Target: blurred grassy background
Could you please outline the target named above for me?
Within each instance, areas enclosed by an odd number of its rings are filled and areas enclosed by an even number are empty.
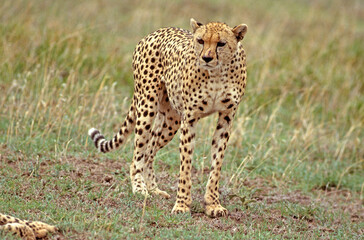
[[[248,56],[248,82],[246,96],[241,104],[227,153],[223,174],[227,178],[222,180],[230,188],[240,191],[246,179],[263,178],[277,186],[309,192],[313,189],[345,189],[363,198],[364,154],[364,2],[359,0],[263,1],[244,0],[222,1],[215,0],[179,1],[101,0],[79,1],[18,1],[3,0],[0,7],[0,151],[5,167],[8,161],[21,162],[24,171],[34,171],[34,161],[55,161],[63,157],[95,158],[99,160],[125,158],[131,160],[132,141],[128,142],[122,151],[105,155],[96,154],[94,148],[87,137],[87,129],[92,126],[98,127],[109,137],[118,129],[126,113],[132,95],[133,83],[131,68],[132,53],[137,42],[147,34],[161,27],[173,26],[189,29],[189,20],[192,16],[200,22],[223,21],[232,26],[245,22],[250,28],[243,42]],[[207,179],[202,173],[209,165],[209,147],[216,117],[201,120],[194,165],[202,180]],[[177,137],[159,156],[166,165],[173,167],[174,175],[178,170]],[[9,170],[3,170],[1,180],[6,182],[13,172]],[[209,133],[210,138],[206,139],[205,131]]]

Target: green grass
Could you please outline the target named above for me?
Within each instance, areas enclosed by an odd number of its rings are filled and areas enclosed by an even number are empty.
[[[120,239],[124,238],[189,239],[260,239],[305,238],[354,239],[363,237],[364,222],[363,209],[364,187],[364,44],[364,4],[360,1],[268,1],[153,1],[16,1],[4,0],[0,8],[0,211],[26,219],[40,220],[56,225],[62,231],[52,237],[64,239]],[[246,95],[240,106],[224,162],[221,186],[221,200],[231,213],[228,218],[210,219],[204,215],[202,202],[210,161],[210,144],[216,120],[216,115],[199,122],[193,166],[193,210],[191,215],[169,215],[175,200],[179,162],[177,137],[157,155],[156,168],[161,188],[173,195],[169,200],[155,198],[147,199],[144,217],[143,212],[144,197],[131,194],[128,169],[132,156],[132,138],[118,151],[104,155],[97,152],[87,135],[88,127],[98,127],[109,137],[118,130],[129,106],[133,88],[131,60],[134,47],[143,36],[161,27],[174,26],[188,29],[191,16],[201,22],[222,21],[232,26],[245,22],[250,28],[243,42],[248,56],[248,82]]]

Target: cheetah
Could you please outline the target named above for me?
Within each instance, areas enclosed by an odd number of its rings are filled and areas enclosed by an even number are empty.
[[[57,231],[57,227],[49,225],[45,223],[37,221],[30,221],[22,220],[6,215],[0,213],[0,232],[1,230],[12,233],[26,240],[35,240],[37,239],[46,237],[48,233],[49,232],[53,233]]]
[[[173,27],[160,29],[143,38],[137,45],[133,55],[134,96],[127,115],[120,129],[111,140],[107,141],[98,129],[92,128],[88,132],[96,147],[99,151],[105,153],[115,149],[122,145],[135,128],[133,159],[130,168],[130,175],[133,193],[160,195],[166,198],[171,197],[168,193],[159,189],[157,185],[153,165],[156,152],[172,140],[178,129],[180,129],[180,170],[177,197],[172,213],[182,213],[189,212],[192,201],[191,194],[191,164],[195,141],[196,123],[202,118],[218,112],[218,120],[216,129],[213,136],[211,155],[212,165],[204,196],[205,212],[210,217],[226,216],[228,212],[220,203],[218,190],[222,164],[234,117],[245,90],[247,74],[246,67],[246,55],[241,42],[247,31],[247,24],[241,24],[233,28],[224,23],[214,22],[203,24],[191,18],[190,23],[193,32]]]

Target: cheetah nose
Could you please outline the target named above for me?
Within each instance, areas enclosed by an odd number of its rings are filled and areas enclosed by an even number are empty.
[[[203,56],[202,59],[207,63],[213,60],[213,59],[214,58],[210,57]]]

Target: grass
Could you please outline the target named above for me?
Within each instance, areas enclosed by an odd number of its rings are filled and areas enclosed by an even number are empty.
[[[41,220],[58,226],[62,231],[53,238],[68,239],[174,238],[189,239],[226,238],[247,239],[316,238],[343,239],[363,238],[364,231],[363,201],[364,193],[364,67],[364,4],[360,1],[258,1],[138,1],[22,1],[4,0],[0,7],[0,167],[0,211],[26,219]],[[128,167],[132,157],[132,138],[118,151],[105,155],[97,153],[87,136],[87,128],[98,127],[109,137],[117,131],[130,103],[133,87],[131,59],[134,46],[145,35],[161,27],[176,26],[188,29],[191,16],[202,22],[223,21],[233,26],[245,22],[250,28],[243,42],[248,56],[248,82],[247,91],[235,120],[234,129],[225,158],[221,187],[221,200],[231,213],[228,218],[210,219],[203,214],[202,200],[210,162],[210,144],[216,117],[204,118],[199,124],[193,166],[193,210],[191,215],[170,215],[177,187],[178,165],[178,136],[157,155],[156,167],[161,188],[173,195],[171,200],[147,198],[143,217],[144,197],[131,195]]]

